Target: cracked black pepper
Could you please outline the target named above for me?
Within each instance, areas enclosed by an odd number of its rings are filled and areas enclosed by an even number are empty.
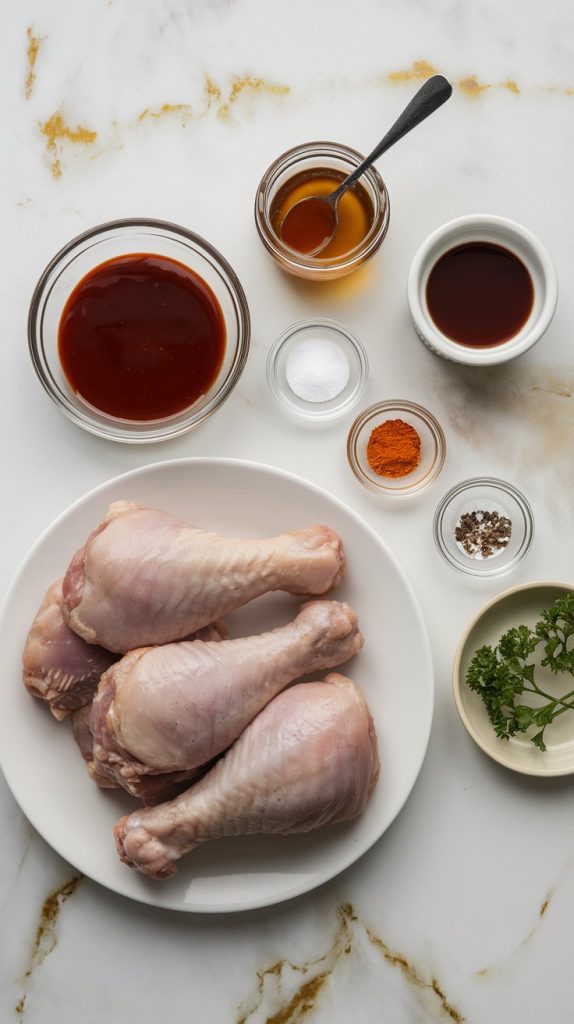
[[[496,556],[507,547],[511,536],[512,525],[510,519],[496,511],[479,510],[462,513],[455,528],[455,539],[461,549],[470,557],[476,559],[487,559]]]

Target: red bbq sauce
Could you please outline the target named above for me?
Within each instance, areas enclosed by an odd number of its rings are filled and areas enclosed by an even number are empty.
[[[210,388],[218,374],[224,354],[226,336],[224,319],[218,300],[206,282],[186,266],[168,257],[143,252],[114,258],[96,267],[80,281],[67,300],[60,320],[58,344],[61,365],[71,388],[90,405],[111,416],[129,420],[146,421],[169,417],[189,407]]]
[[[452,340],[466,346],[483,347],[500,344],[515,336],[527,321],[533,307],[534,289],[530,274],[523,262],[512,252],[496,244],[477,241],[458,245],[440,257],[432,269],[427,283],[426,298],[431,317],[441,332]]]

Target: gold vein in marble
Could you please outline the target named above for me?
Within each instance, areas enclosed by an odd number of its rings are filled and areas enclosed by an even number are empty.
[[[61,156],[64,143],[91,145],[96,141],[98,133],[82,125],[70,126],[65,122],[62,112],[58,111],[50,117],[47,121],[40,125],[40,130],[46,139],[46,144],[48,151],[52,158],[50,166],[53,175],[56,179],[61,176],[62,172]]]
[[[465,1018],[448,1000],[436,977],[431,977],[430,981],[425,978],[416,966],[411,963],[401,954],[395,952],[377,935],[365,926],[369,941],[380,951],[387,962],[399,968],[409,983],[420,989],[431,991],[439,998],[442,1011],[453,1021],[457,1024],[463,1024]]]
[[[265,93],[277,96],[283,96],[290,93],[290,87],[285,84],[281,84],[270,82],[262,78],[248,75],[244,76],[234,76],[231,81],[230,91],[225,102],[219,104],[218,115],[224,119],[229,113],[230,108],[237,100],[241,94],[246,91],[259,94]]]
[[[56,947],[58,939],[57,925],[61,909],[64,904],[76,891],[84,876],[80,874],[73,877],[49,894],[44,900],[27,969],[23,973],[19,980],[27,984],[35,969],[43,963],[46,958]],[[25,990],[15,1006],[15,1010],[21,1021],[25,1013],[27,994]]]
[[[539,908],[539,918],[542,918],[546,912],[550,904],[553,897],[554,893],[553,891],[549,892]]]
[[[268,82],[264,78],[249,76],[233,76],[226,97],[220,87],[207,73],[204,78],[203,97],[203,107],[197,113],[198,117],[206,116],[212,110],[224,120],[229,114],[231,108],[245,92],[259,95],[264,94],[282,96],[289,94],[291,88],[285,84]],[[189,103],[165,103],[156,108],[147,107],[138,115],[137,122],[148,120],[158,120],[175,115],[179,117],[183,126],[194,116],[195,108]]]
[[[555,381],[553,384],[547,385],[542,384],[532,385],[531,391],[535,392],[539,392],[563,398],[571,398],[573,393],[572,390],[572,384],[568,385]]]
[[[423,973],[402,954],[394,950],[370,928],[359,920],[351,905],[346,903],[338,906],[338,925],[330,947],[325,954],[300,965],[283,959],[258,973],[256,996],[250,1008],[241,1012],[235,1024],[247,1024],[262,1008],[264,1001],[275,1001],[275,1006],[270,1015],[267,1009],[266,1024],[298,1024],[316,1008],[318,997],[342,959],[353,952],[357,928],[361,928],[369,943],[381,954],[389,965],[399,969],[410,986],[418,991],[432,994],[438,1001],[437,1008],[442,1020],[447,1017],[456,1024],[464,1024],[465,1018],[449,1001],[436,977],[425,978]],[[289,972],[307,975],[312,968],[319,968],[313,976],[304,980],[291,996],[282,996],[281,983]],[[276,992],[270,993],[270,985],[266,983],[269,978],[274,983]]]
[[[41,37],[35,36],[31,26],[26,29],[27,41],[27,49],[26,53],[27,67],[27,73],[25,81],[25,98],[30,99],[32,95],[34,85],[36,78],[35,66],[42,41]]]
[[[557,889],[564,875],[571,869],[574,858],[571,854],[564,863],[554,884],[548,891],[538,909],[537,919],[528,933],[512,951],[495,962],[474,972],[476,977],[483,979],[495,975],[504,968],[506,964],[524,949],[530,942],[537,932],[554,898]]]
[[[143,110],[138,117],[139,122],[143,121],[147,119],[158,120],[167,117],[177,116],[180,120],[182,125],[185,125],[189,119],[193,116],[193,109],[191,105],[187,103],[179,103],[175,104],[169,103],[164,103],[161,107],[154,109],[148,107]]]
[[[65,902],[75,893],[84,876],[80,874],[73,877],[48,895],[43,904],[28,966],[22,976],[22,980],[29,979],[34,971],[56,947],[58,938],[57,927],[60,911]]]
[[[488,89],[493,88],[490,84],[480,82],[475,75],[471,75],[459,80],[456,84],[460,91],[470,97],[475,98]]]
[[[206,73],[204,80],[204,93],[206,109],[209,110],[214,105],[219,106],[221,101],[221,90],[217,84]]]
[[[438,73],[436,68],[431,64],[424,60],[415,60],[409,69],[404,69],[391,72],[387,75],[388,81],[399,83],[421,80],[425,80]]]
[[[513,78],[508,78],[502,81],[491,83],[480,81],[476,74],[470,74],[453,82],[453,87],[469,98],[475,99],[488,90],[497,89],[504,89],[517,96],[521,94],[522,90],[519,84]],[[419,81],[423,81],[440,72],[438,68],[426,60],[414,60],[409,68],[391,71],[384,76],[384,80],[397,84]],[[555,92],[565,95],[574,95],[574,88],[566,87],[561,88],[542,86],[531,91]]]
[[[256,999],[248,1011],[242,1011],[235,1024],[248,1024],[249,1020],[257,1013],[268,996],[267,978],[275,980],[278,991],[276,1000],[278,1004],[274,1013],[266,1018],[266,1024],[296,1024],[315,1007],[318,996],[343,955],[350,953],[352,946],[352,925],[358,920],[350,904],[343,904],[337,908],[338,924],[333,940],[327,952],[303,964],[298,964],[282,959],[261,971],[257,972]],[[310,979],[304,981],[290,998],[282,999],[280,990],[281,984],[288,972],[308,974],[312,967],[322,968]]]
[[[566,95],[566,96],[570,96],[574,95],[574,87],[566,87],[546,86],[541,87],[542,91],[546,93]]]

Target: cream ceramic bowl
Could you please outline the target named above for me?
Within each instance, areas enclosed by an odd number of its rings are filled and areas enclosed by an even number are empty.
[[[505,767],[523,774],[546,777],[574,774],[574,713],[566,713],[548,726],[545,734],[546,752],[541,751],[533,745],[527,734],[519,734],[507,740],[496,737],[480,695],[470,689],[465,682],[466,674],[475,651],[485,644],[495,646],[504,632],[512,626],[524,625],[533,626],[538,620],[542,610],[549,607],[557,598],[574,590],[574,584],[548,581],[524,584],[508,589],[483,606],[467,626],[461,638],[455,656],[453,670],[453,688],[456,707],[468,734],[488,756]],[[571,687],[569,676],[553,676],[549,669],[538,668],[535,678],[543,680],[543,689],[558,697]]]
[[[558,283],[555,268],[546,249],[533,233],[518,223],[496,215],[474,214],[449,221],[430,234],[417,251],[410,267],[407,290],[408,301],[415,328],[422,342],[436,354],[454,362],[477,366],[500,364],[521,355],[538,342],[552,321],[558,298]],[[499,245],[513,252],[523,263],[531,275],[534,291],[534,300],[531,312],[525,324],[512,338],[499,344],[478,348],[458,343],[441,332],[431,317],[426,298],[427,284],[432,268],[444,254],[456,246],[478,241]]]

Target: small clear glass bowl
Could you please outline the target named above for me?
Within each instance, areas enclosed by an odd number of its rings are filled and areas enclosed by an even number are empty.
[[[370,406],[357,417],[350,430],[347,443],[347,453],[350,466],[357,479],[369,490],[377,494],[394,497],[408,497],[423,491],[435,481],[442,469],[446,455],[446,441],[443,430],[434,416],[422,406],[405,400],[388,400]],[[407,476],[392,478],[379,475],[372,470],[367,459],[367,445],[372,432],[379,424],[392,419],[400,419],[409,424],[417,431],[421,440],[421,459],[419,465]]]
[[[381,246],[389,225],[390,211],[389,196],[384,182],[375,167],[371,167],[361,176],[361,183],[366,190],[373,206],[373,221],[367,234],[360,244],[344,255],[322,259],[320,255],[313,257],[299,253],[285,244],[274,231],[271,221],[271,211],[274,200],[279,190],[288,180],[301,172],[325,168],[341,171],[346,176],[354,171],[365,158],[359,152],[343,145],[331,142],[311,142],[294,147],[283,154],[270,166],[263,176],[258,187],[255,200],[255,222],[262,242],[277,264],[290,274],[309,280],[333,280],[351,273],[373,256]]]
[[[276,340],[269,353],[267,363],[267,379],[272,395],[290,412],[309,420],[326,421],[339,417],[352,408],[361,396],[367,383],[369,367],[367,354],[360,340],[345,326],[332,320],[318,319],[297,322],[286,329]],[[286,370],[289,357],[301,341],[312,338],[333,341],[348,358],[350,371],[348,382],[341,392],[332,399],[322,402],[313,402],[300,398],[291,388],[287,380]]]
[[[216,249],[201,237],[175,224],[151,219],[125,219],[99,225],[75,238],[56,254],[42,274],[32,297],[28,321],[29,348],[35,370],[44,388],[62,412],[80,427],[103,438],[128,443],[149,443],[173,438],[199,425],[225,401],[239,380],[248,355],[250,334],[250,316],[244,291],[232,268]],[[157,254],[174,259],[186,265],[207,283],[219,301],[226,326],[226,347],[220,370],[210,389],[189,407],[172,416],[156,420],[135,421],[117,418],[95,409],[73,391],[63,371],[58,354],[58,332],[62,312],[69,296],[79,282],[96,267],[112,258],[139,252]]]
[[[465,480],[447,492],[436,509],[433,526],[434,538],[439,551],[447,563],[453,568],[466,574],[486,578],[502,575],[513,570],[526,555],[531,547],[534,533],[534,520],[532,510],[525,496],[511,484],[499,479],[485,477]],[[511,534],[508,544],[499,552],[487,558],[479,559],[467,554],[455,539],[455,529],[461,515],[474,511],[496,511],[511,520]]]

